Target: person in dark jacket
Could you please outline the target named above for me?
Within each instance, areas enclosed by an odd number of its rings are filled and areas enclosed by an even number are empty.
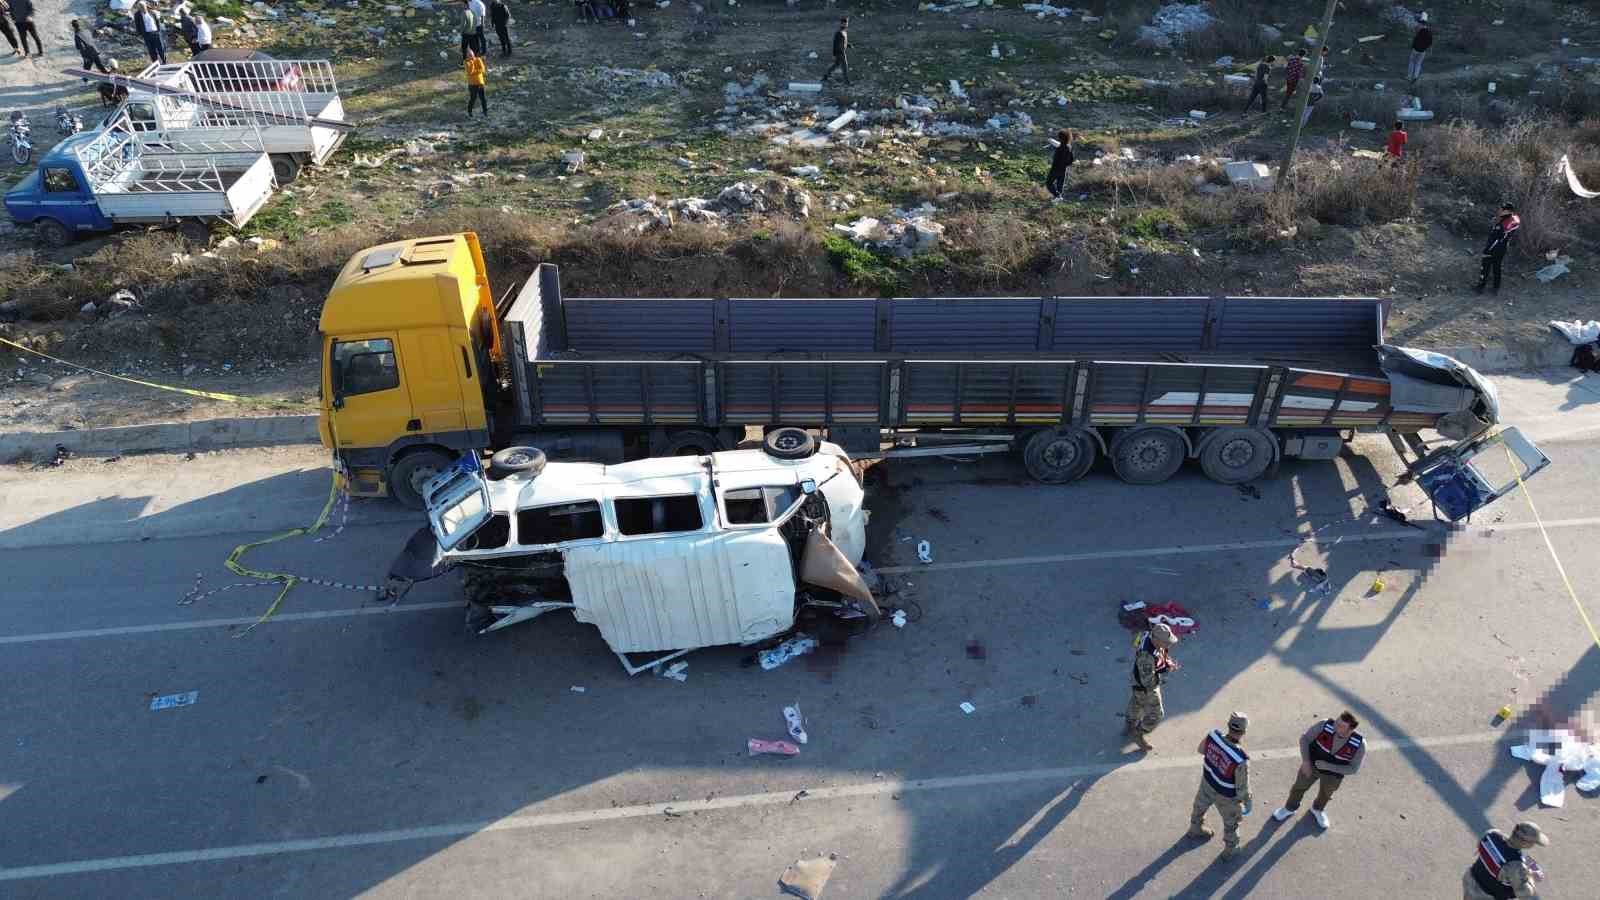
[[[508,28],[510,20],[510,11],[504,0],[492,0],[489,9],[490,19],[501,46],[502,56],[510,56],[512,52],[512,45],[509,35]]]
[[[0,30],[12,48],[12,56],[26,56],[25,52],[18,49],[17,36],[12,24],[12,20],[10,16],[10,7],[6,0],[0,0]]]
[[[1475,289],[1478,293],[1482,293],[1487,285],[1492,273],[1493,283],[1492,291],[1497,294],[1501,286],[1502,264],[1507,251],[1519,232],[1521,224],[1513,205],[1505,202],[1500,208],[1492,227],[1488,242],[1483,250],[1480,275],[1480,279]]]
[[[1075,160],[1071,145],[1072,137],[1070,130],[1062,129],[1057,133],[1057,143],[1045,183],[1046,188],[1055,200],[1061,200],[1067,169]]]
[[[74,45],[80,54],[82,61],[82,68],[86,70],[97,69],[102,73],[110,73],[97,47],[86,33],[81,28],[79,20],[74,19],[69,23],[74,36]]]
[[[1428,12],[1422,12],[1419,17],[1419,25],[1413,39],[1408,65],[1408,81],[1415,82],[1420,79],[1423,67],[1424,59],[1433,42],[1433,35],[1428,23]]]
[[[1247,113],[1259,95],[1263,113],[1267,113],[1268,87],[1268,81],[1272,65],[1275,61],[1275,56],[1269,54],[1256,64],[1252,89],[1244,109]]]
[[[848,16],[841,18],[839,27],[834,36],[832,46],[833,61],[821,80],[826,82],[836,68],[841,70],[847,85],[851,84],[848,67]]]
[[[198,52],[197,47],[197,27],[190,8],[184,7],[178,22],[180,34],[183,38],[191,56]]]
[[[42,43],[34,22],[35,12],[33,0],[10,0],[10,12],[19,37],[24,58],[27,58],[27,36],[32,35],[36,50],[36,55],[43,57]]]

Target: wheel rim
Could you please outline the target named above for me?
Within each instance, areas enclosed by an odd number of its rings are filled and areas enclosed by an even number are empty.
[[[423,494],[427,483],[439,473],[439,467],[426,463],[413,469],[409,481],[412,489],[419,497]]]
[[[1082,454],[1079,444],[1076,440],[1064,437],[1057,437],[1047,444],[1040,455],[1042,461],[1047,467],[1060,470],[1069,468],[1078,462]]]
[[[1232,469],[1244,469],[1251,465],[1256,456],[1256,448],[1253,442],[1243,437],[1239,437],[1228,440],[1223,444],[1218,453],[1218,459],[1223,466]]]
[[[774,437],[774,446],[778,449],[786,451],[799,449],[803,443],[803,438],[799,435],[792,432],[781,432]]]
[[[1130,441],[1124,458],[1129,468],[1142,473],[1159,472],[1168,465],[1172,457],[1171,443],[1160,436],[1152,435]]]
[[[528,464],[532,459],[532,455],[524,451],[512,451],[507,454],[504,461],[506,465],[513,466],[520,466]]]

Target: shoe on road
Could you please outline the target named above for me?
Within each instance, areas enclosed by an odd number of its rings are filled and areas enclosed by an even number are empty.
[[[1239,847],[1230,845],[1225,848],[1220,855],[1221,860],[1230,860],[1239,854]]]
[[[1134,743],[1139,749],[1146,752],[1152,752],[1156,749],[1147,739],[1145,735],[1137,733],[1134,737]]]
[[[1199,840],[1208,840],[1214,836],[1214,831],[1203,825],[1196,827],[1191,827],[1185,835],[1188,837]]]
[[[1281,822],[1290,817],[1295,812],[1285,807],[1279,807],[1272,813],[1274,820]]]
[[[1332,826],[1328,817],[1323,811],[1313,809],[1312,814],[1318,825],[1321,829],[1326,830]]]

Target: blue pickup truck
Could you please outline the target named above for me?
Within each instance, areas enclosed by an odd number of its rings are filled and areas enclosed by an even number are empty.
[[[170,140],[158,151],[143,144],[123,115],[98,132],[72,135],[45,154],[37,169],[4,195],[5,211],[20,225],[32,225],[41,241],[52,246],[66,245],[78,234],[110,231],[122,225],[163,225],[177,228],[185,237],[204,244],[214,222],[241,228],[268,200],[275,186],[270,160],[258,147],[185,144],[182,139]]]

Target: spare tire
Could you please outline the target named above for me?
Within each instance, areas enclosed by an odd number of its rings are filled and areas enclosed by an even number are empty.
[[[546,464],[546,455],[541,449],[528,446],[513,446],[502,449],[493,454],[489,462],[488,477],[492,480],[499,480],[513,474],[525,474],[536,476],[541,473]]]
[[[816,439],[806,430],[796,427],[781,427],[769,431],[763,438],[763,448],[768,455],[778,459],[799,459],[808,458],[816,452],[817,446]]]

